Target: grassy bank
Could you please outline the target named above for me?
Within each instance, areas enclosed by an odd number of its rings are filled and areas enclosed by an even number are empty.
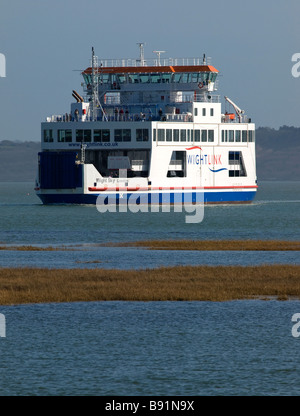
[[[130,243],[121,243],[117,246],[125,246],[142,247],[154,250],[188,250],[211,251],[225,250],[226,251],[300,251],[300,242],[296,241],[265,240],[187,240],[150,240],[148,241],[141,241]]]
[[[167,267],[155,269],[139,270],[73,269],[51,269],[29,268],[0,268],[0,305],[31,303],[117,300],[128,301],[221,301],[237,299],[248,299],[273,297],[284,300],[291,297],[300,298],[300,266],[286,265],[266,265],[252,267],[230,266],[195,266]]]
[[[188,250],[211,251],[264,251],[300,251],[300,241],[261,240],[149,240],[147,241],[126,242],[120,243],[111,243],[95,244],[95,246],[128,247],[137,247],[146,248],[152,250]],[[50,246],[46,247],[27,245],[18,245],[20,246],[6,245],[0,242],[0,250],[21,251],[55,251],[80,249],[80,245],[74,246],[62,246],[54,247]]]
[[[71,249],[63,247],[56,247],[48,246],[50,247],[31,246],[32,245],[26,246],[13,246],[1,245],[0,248],[0,250],[11,251],[54,251],[71,250]]]

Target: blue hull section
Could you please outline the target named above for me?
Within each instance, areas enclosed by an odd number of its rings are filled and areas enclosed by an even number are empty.
[[[164,193],[142,194],[141,201],[137,193],[124,195],[128,200],[131,196],[138,205],[140,202],[144,203],[146,197],[146,203],[157,203],[161,204],[166,203],[174,204],[179,203],[191,203],[202,202],[202,197],[197,196],[195,192],[188,192],[184,193],[172,193],[168,194]],[[204,203],[207,204],[246,203],[250,203],[254,198],[257,191],[249,191],[209,192],[204,192]],[[38,194],[39,197],[44,204],[91,204],[95,205],[99,194],[66,194],[51,193],[47,194]],[[104,204],[114,202],[119,203],[119,194],[112,195],[108,197],[107,195],[101,193],[101,200]]]

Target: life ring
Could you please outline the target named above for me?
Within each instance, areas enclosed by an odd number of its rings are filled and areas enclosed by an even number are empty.
[[[203,82],[199,82],[198,85],[199,89],[203,88]]]

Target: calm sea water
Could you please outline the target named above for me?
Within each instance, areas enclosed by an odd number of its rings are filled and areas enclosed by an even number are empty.
[[[99,213],[95,206],[43,206],[33,191],[33,183],[0,183],[0,243],[16,245],[66,246],[73,250],[53,252],[22,252],[6,251],[0,253],[0,267],[36,266],[47,267],[82,267],[131,268],[154,267],[161,265],[196,264],[240,264],[283,263],[299,263],[298,253],[288,252],[256,252],[252,253],[232,252],[210,252],[202,253],[197,252],[151,251],[128,248],[98,247],[102,243],[160,239],[273,239],[300,240],[300,182],[266,182],[261,184],[254,203],[250,205],[228,205],[206,206],[204,210],[204,220],[200,223],[190,224],[185,222],[187,212],[131,213]]]
[[[0,338],[0,395],[6,395],[150,395],[197,395],[300,395],[300,339],[292,336],[292,314],[300,312],[300,302],[288,301],[235,301],[222,303],[204,302],[102,302],[63,304],[55,304],[0,307],[1,312],[6,316],[6,338]]]
[[[5,316],[6,337],[0,337],[0,395],[159,395],[300,395],[300,339],[292,336],[292,316],[300,311],[300,301],[254,301],[215,302],[93,302],[8,306],[0,306],[0,313]],[[140,249],[99,247],[99,243],[153,239],[177,238],[204,239],[251,238],[300,240],[300,183],[270,183],[262,183],[254,203],[250,206],[214,206],[205,208],[204,222],[197,224],[185,224],[184,213],[100,214],[93,206],[43,206],[35,196],[31,184],[0,184],[0,243],[19,245],[66,246],[75,249],[70,251],[42,252],[0,251],[0,266],[93,267],[155,267],[161,264],[221,264],[300,263],[299,253],[215,253],[202,255],[196,252],[154,252]],[[101,261],[101,263],[86,263],[90,261]]]

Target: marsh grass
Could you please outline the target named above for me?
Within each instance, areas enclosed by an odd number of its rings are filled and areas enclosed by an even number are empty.
[[[72,250],[72,249],[64,247],[54,247],[50,246],[48,247],[30,246],[32,245],[24,246],[12,246],[2,245],[1,247],[0,245],[0,250],[17,251],[57,251],[68,250]]]
[[[211,251],[217,251],[221,250],[230,251],[300,251],[300,241],[261,240],[150,240],[148,241],[142,241],[118,243],[111,243],[95,244],[95,246],[104,247],[137,247],[146,248],[152,250],[188,250]],[[52,246],[44,247],[28,245],[20,246],[0,245],[0,250],[23,251],[71,251],[77,249],[83,249],[80,245],[55,247]]]
[[[189,240],[150,240],[148,241],[143,241],[115,244],[119,246],[142,247],[152,250],[188,250],[211,251],[217,251],[221,250],[230,251],[300,251],[300,242],[298,241],[263,240]]]
[[[222,301],[238,299],[267,299],[272,298],[281,299],[300,298],[300,265],[264,265],[262,266],[193,266],[163,267],[155,269],[135,270],[77,269],[8,268],[0,268],[0,305],[32,303],[91,301]]]

